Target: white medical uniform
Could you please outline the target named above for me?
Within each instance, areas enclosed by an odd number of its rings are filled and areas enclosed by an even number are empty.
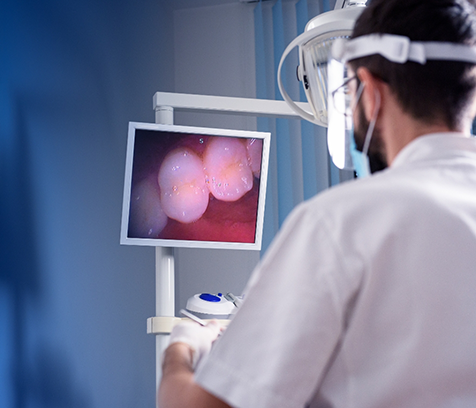
[[[340,407],[351,408],[405,408],[476,407],[476,140],[457,134],[434,134],[420,137],[402,150],[390,168],[371,177],[337,186],[300,205],[289,218],[250,280],[246,300],[229,327],[197,372],[196,379],[203,387],[235,407],[258,408]]]

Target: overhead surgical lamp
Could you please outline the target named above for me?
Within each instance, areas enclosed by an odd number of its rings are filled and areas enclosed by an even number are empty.
[[[326,127],[328,123],[328,111],[327,106],[328,92],[327,69],[330,49],[337,38],[349,38],[351,34],[356,20],[365,6],[367,0],[337,0],[334,10],[319,15],[308,22],[303,33],[292,41],[285,50],[281,58],[277,74],[278,84],[281,94],[292,110],[305,119],[315,124]],[[299,49],[299,65],[297,71],[299,81],[301,81],[312,112],[308,112],[299,107],[291,98],[284,88],[281,77],[282,67],[287,56],[297,45]]]

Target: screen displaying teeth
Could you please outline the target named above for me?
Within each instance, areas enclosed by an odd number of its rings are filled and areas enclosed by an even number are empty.
[[[255,239],[258,205],[260,173],[263,144],[261,140],[248,138],[170,133],[160,137],[155,133],[143,130],[137,132],[134,144],[134,167],[132,171],[132,196],[130,210],[128,236],[134,238],[178,239],[252,243]]]

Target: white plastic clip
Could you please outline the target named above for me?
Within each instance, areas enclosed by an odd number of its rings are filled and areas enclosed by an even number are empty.
[[[405,63],[408,59],[410,47],[410,41],[408,37],[398,36],[385,36],[381,37],[382,43],[379,48],[382,55],[391,61],[398,63]]]

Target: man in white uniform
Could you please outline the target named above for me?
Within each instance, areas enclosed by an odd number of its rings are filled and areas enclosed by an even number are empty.
[[[218,332],[215,325],[179,327],[172,335],[172,343],[164,354],[163,376],[159,394],[159,407],[223,407],[258,408],[340,407],[351,408],[476,407],[476,140],[468,135],[476,110],[476,64],[435,60],[424,64],[391,62],[378,54],[350,60],[349,66],[356,75],[354,90],[361,85],[363,90],[354,111],[356,144],[361,150],[369,122],[376,118],[369,154],[372,170],[387,168],[365,179],[349,182],[331,189],[300,205],[288,219],[249,282],[244,303],[228,328],[207,353]],[[476,8],[473,2],[459,0],[373,0],[356,23],[353,39],[374,33],[386,33],[409,37],[413,41],[451,42],[476,47]],[[194,366],[197,359],[201,359],[196,372]]]

